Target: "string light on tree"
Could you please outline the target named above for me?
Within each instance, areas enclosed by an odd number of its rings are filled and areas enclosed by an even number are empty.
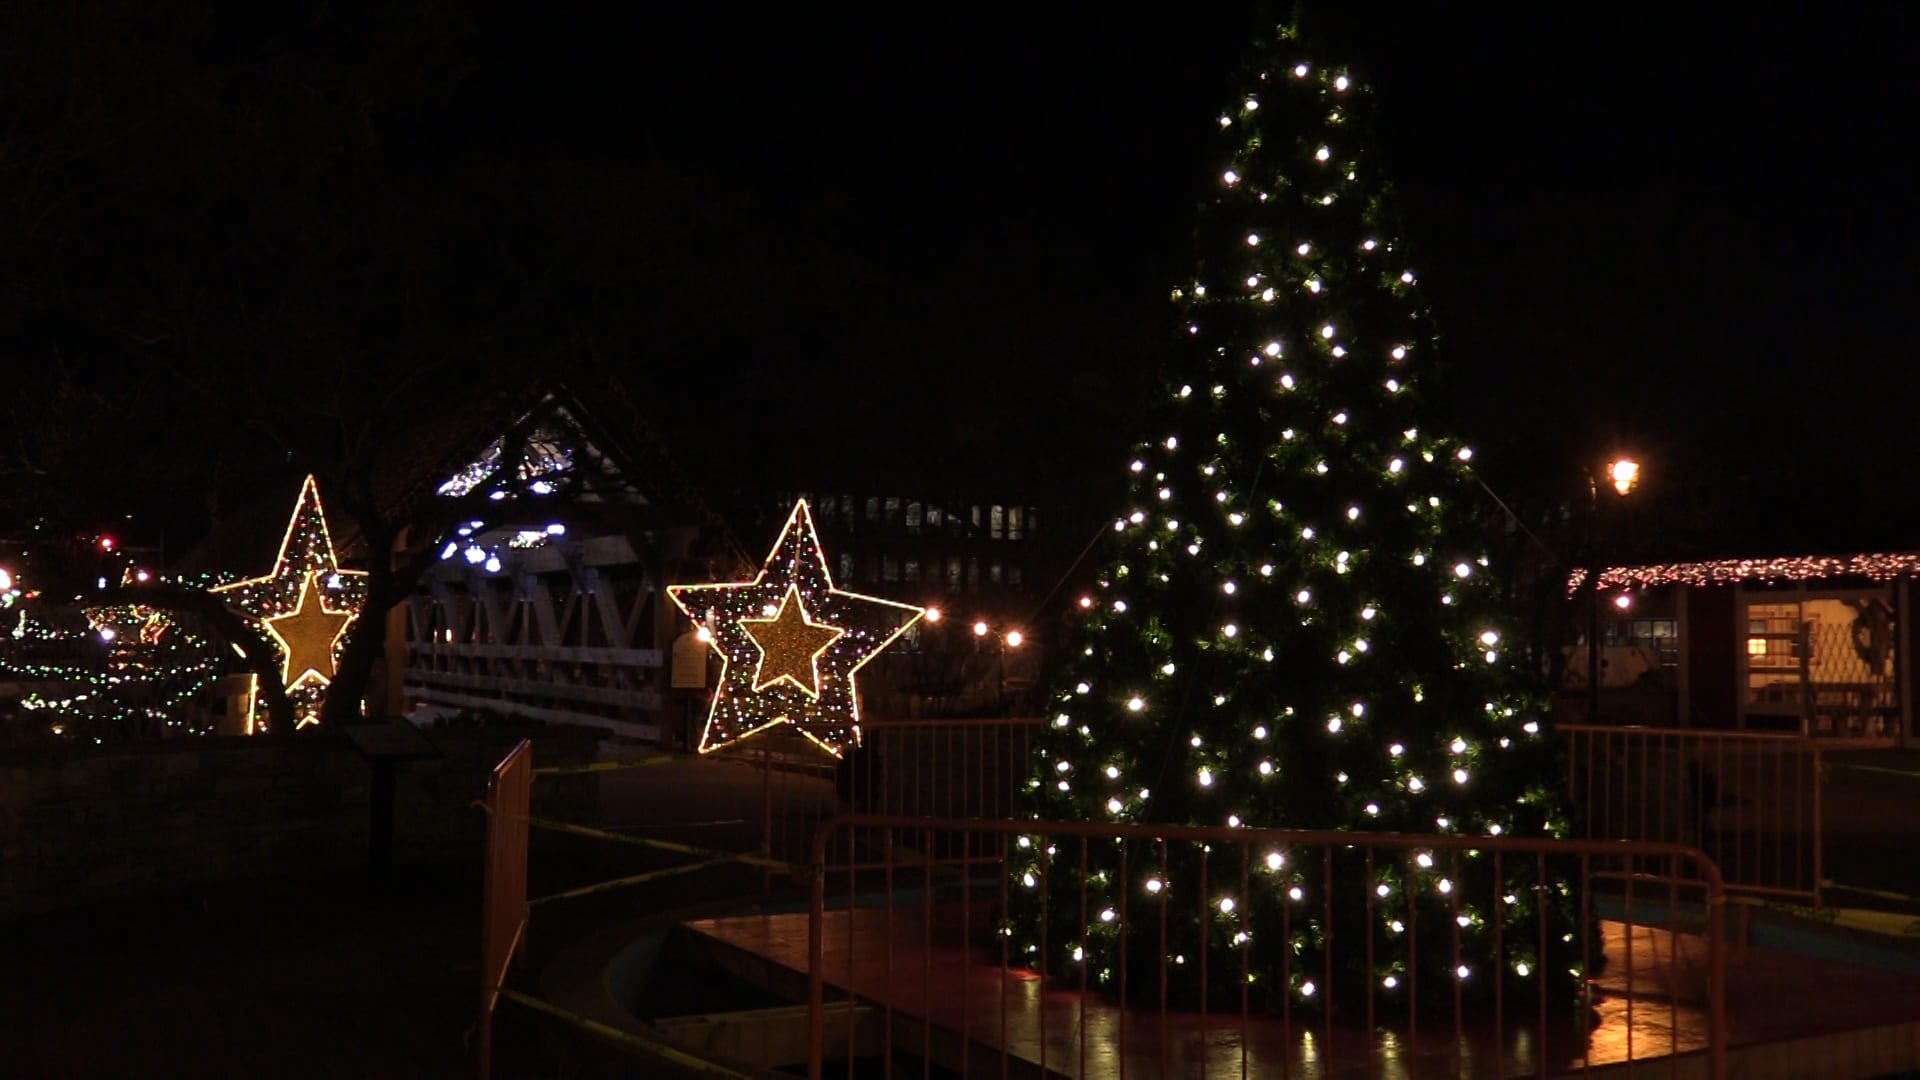
[[[1422,832],[1536,836],[1560,833],[1568,823],[1530,673],[1516,666],[1486,545],[1488,518],[1467,445],[1429,429],[1422,391],[1434,353],[1429,311],[1395,224],[1385,178],[1366,168],[1371,94],[1347,69],[1318,63],[1290,27],[1267,41],[1219,128],[1205,174],[1215,185],[1200,228],[1200,278],[1173,293],[1183,334],[1162,372],[1164,392],[1126,466],[1131,492],[1107,544],[1105,581],[1125,590],[1082,608],[1051,723],[1036,739],[1042,767],[1025,788],[1036,818]],[[1210,919],[1234,916],[1233,943],[1247,947],[1247,982],[1238,962],[1169,965],[1170,993],[1188,1008],[1205,993],[1236,1009],[1242,992],[1355,1001],[1367,986],[1421,994],[1454,980],[1408,979],[1410,971],[1452,971],[1450,896],[1516,895],[1520,902],[1460,932],[1464,996],[1525,997],[1513,961],[1552,975],[1550,993],[1571,1001],[1580,954],[1564,931],[1578,922],[1557,895],[1536,890],[1532,860],[1473,859],[1416,889],[1409,875],[1433,872],[1427,864],[1367,876],[1361,859],[1282,859],[1277,851],[1245,895],[1214,903]],[[1164,955],[1205,956],[1206,919],[1176,895],[1192,881],[1239,881],[1239,853],[1170,846],[1164,871],[1156,854],[1096,844],[1080,859],[1042,860],[1032,846],[1016,849],[1016,873],[1117,915],[1082,930],[1077,903],[1038,904],[1039,889],[1019,891],[1006,929],[1028,963],[1059,977],[1116,971],[1122,956]],[[1321,897],[1347,904],[1408,894],[1418,899],[1375,905],[1375,954],[1335,951],[1331,982],[1323,974]],[[1512,954],[1543,919],[1553,930],[1547,956]],[[1493,956],[1496,921],[1510,955]]]

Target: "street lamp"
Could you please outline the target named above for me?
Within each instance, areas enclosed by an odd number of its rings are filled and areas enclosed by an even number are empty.
[[[1588,706],[1586,722],[1598,723],[1601,674],[1599,633],[1600,621],[1600,576],[1604,568],[1604,560],[1600,549],[1603,533],[1600,527],[1601,500],[1598,494],[1599,485],[1589,472],[1590,509],[1593,540],[1590,546],[1588,576],[1589,600],[1587,681],[1588,685]],[[1633,458],[1619,457],[1607,463],[1606,474],[1609,484],[1618,497],[1624,498],[1634,490],[1640,478],[1641,465]]]
[[[1608,468],[1608,474],[1613,487],[1618,495],[1625,496],[1630,493],[1637,483],[1641,466],[1632,459],[1622,458],[1611,462]]]

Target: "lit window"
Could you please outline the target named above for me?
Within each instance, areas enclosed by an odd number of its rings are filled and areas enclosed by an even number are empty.
[[[989,519],[990,523],[989,532],[990,538],[996,540],[1003,538],[1005,518],[1004,506],[994,504],[990,509]]]
[[[906,502],[905,521],[906,530],[909,535],[918,535],[922,525],[922,505],[918,500]]]
[[[1007,523],[1006,538],[1010,540],[1018,540],[1022,538],[1023,532],[1023,508],[1019,506],[1012,506],[1007,508]]]

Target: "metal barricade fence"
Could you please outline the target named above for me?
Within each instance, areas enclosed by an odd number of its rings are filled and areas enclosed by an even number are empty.
[[[1717,867],[1697,849],[1666,843],[970,819],[854,814],[824,824],[811,841],[814,876],[808,924],[808,1074],[864,1076],[944,1069],[961,1075],[1262,1076],[1394,1075],[1443,1063],[1451,1075],[1549,1075],[1662,1058],[1679,1074],[1725,1077],[1727,1047],[1724,892]],[[1040,913],[1039,950],[1072,970],[1044,979],[1016,955],[1001,916],[1017,901]],[[927,861],[848,865],[860,852],[940,849],[943,845],[999,863],[990,873]],[[1248,959],[1252,934],[1282,934],[1278,976],[1255,988]],[[1581,962],[1554,975],[1570,998],[1549,1009],[1548,956]],[[846,1024],[845,1044],[827,1045],[829,990],[837,1017],[867,1019]],[[1174,970],[1207,989],[1170,1001],[1169,976]],[[1498,914],[1531,889],[1536,919]],[[1469,967],[1461,936],[1469,933],[1493,971]],[[1566,934],[1550,944],[1548,907],[1559,903]],[[1188,929],[1169,944],[1169,914],[1179,905]],[[885,1056],[884,1070],[870,1062],[875,1044]]]
[[[524,935],[528,919],[528,836],[532,772],[531,744],[523,739],[496,765],[488,781],[485,802],[488,818],[482,889],[482,987],[476,1038],[476,1071],[482,1079],[490,1074],[492,1018],[511,963],[524,956]]]
[[[1004,819],[1016,816],[1021,785],[1031,776],[1033,740],[1043,721],[1035,717],[998,718],[875,720],[861,723],[862,747],[836,760],[803,739],[779,740],[777,729],[737,749],[718,752],[761,773],[761,855],[802,865],[814,828],[843,810],[919,817]]]
[[[1736,893],[1804,899],[1820,905],[1823,870],[1823,795],[1822,750],[1817,741],[1798,736],[1732,731],[1562,724],[1556,729],[1566,741],[1569,789],[1580,834],[1589,839],[1668,842],[1698,847],[1720,867],[1727,888]]]

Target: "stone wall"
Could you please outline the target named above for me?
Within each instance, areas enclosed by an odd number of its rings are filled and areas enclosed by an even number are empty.
[[[96,902],[191,889],[207,883],[334,872],[366,872],[372,767],[342,740],[307,734],[289,738],[212,738],[105,749],[66,747],[0,753],[0,920]],[[492,768],[520,737],[533,738],[536,766],[575,764],[595,759],[600,734],[576,729],[524,729],[427,730],[443,757],[401,764],[396,787],[394,858],[397,863],[480,858],[486,816],[471,804],[482,796]],[[535,812],[567,820],[595,821],[598,777],[587,774],[541,778],[534,786]]]

